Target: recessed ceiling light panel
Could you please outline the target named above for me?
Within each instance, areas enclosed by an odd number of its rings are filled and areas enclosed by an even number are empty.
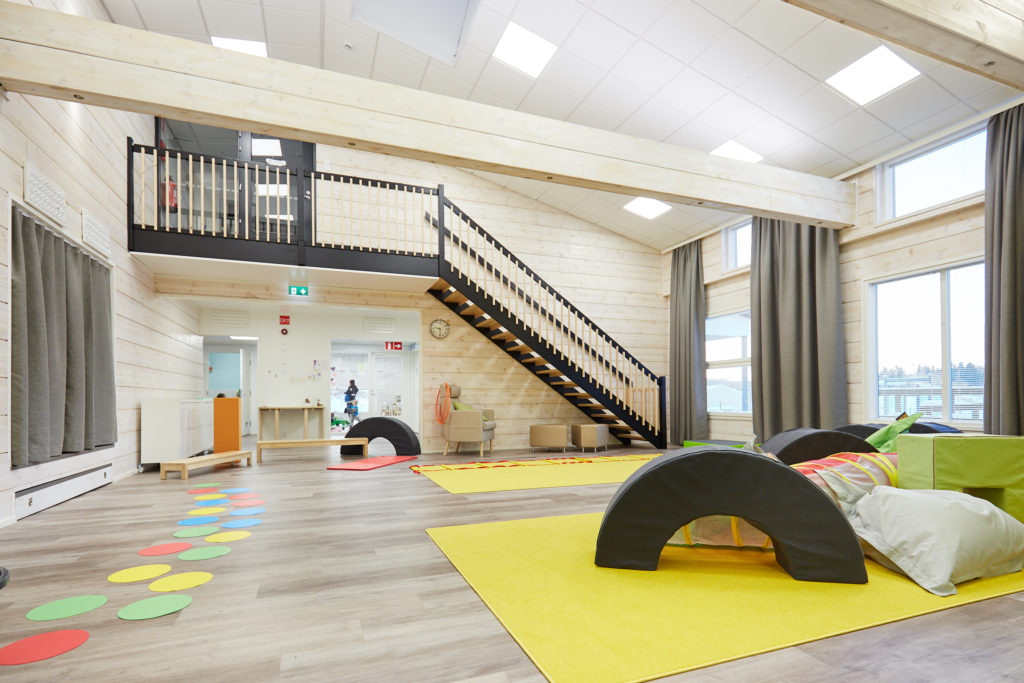
[[[657,217],[672,209],[670,205],[654,199],[642,197],[637,197],[625,205],[624,209],[649,220]]]
[[[710,152],[710,154],[752,163],[756,163],[763,159],[763,156],[732,140],[729,140]]]
[[[263,57],[268,57],[266,42],[245,40],[213,36],[210,41],[215,46],[231,50]]]
[[[880,46],[827,79],[826,83],[858,104],[863,106],[894,90],[919,75],[920,72],[885,46]]]
[[[557,48],[554,44],[518,25],[513,22],[509,22],[493,53],[496,59],[528,75],[532,78],[537,78],[549,62]]]

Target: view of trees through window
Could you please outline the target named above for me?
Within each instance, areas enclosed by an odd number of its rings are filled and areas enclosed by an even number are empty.
[[[750,311],[738,313],[707,318],[705,328],[707,373],[707,408],[709,412],[751,412],[750,333]]]

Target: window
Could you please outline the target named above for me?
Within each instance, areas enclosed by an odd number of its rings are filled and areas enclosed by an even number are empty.
[[[751,259],[751,243],[752,227],[751,220],[723,229],[723,270],[727,271],[749,266]]]
[[[751,413],[750,332],[750,314],[748,310],[740,313],[707,318],[705,326],[707,379],[707,408],[709,412]]]
[[[920,411],[930,420],[982,420],[984,372],[984,264],[974,263],[871,285],[874,333],[873,356],[873,399],[876,416],[893,418],[903,412],[912,413]]]
[[[979,192],[984,190],[985,176],[986,129],[973,130],[954,139],[941,141],[923,151],[917,150],[911,155],[899,158],[883,166],[882,199],[881,214],[886,218],[899,217]]]

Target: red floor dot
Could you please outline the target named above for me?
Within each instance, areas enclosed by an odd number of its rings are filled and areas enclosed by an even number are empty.
[[[80,629],[67,629],[39,634],[16,641],[0,649],[0,665],[16,665],[34,662],[53,657],[62,654],[78,647],[88,640],[89,636],[88,632]]]
[[[192,544],[187,542],[177,542],[151,546],[141,550],[137,553],[142,556],[156,556],[174,554],[182,552],[192,547]]]
[[[237,494],[231,495],[227,497],[232,500],[238,500],[260,498],[259,494],[253,493],[241,493]]]
[[[211,488],[198,488],[187,491],[188,494],[194,494],[213,493],[218,491],[219,489],[215,487]]]
[[[232,506],[237,507],[246,507],[260,505],[262,505],[266,502],[262,500],[243,500],[241,501],[232,501]]]

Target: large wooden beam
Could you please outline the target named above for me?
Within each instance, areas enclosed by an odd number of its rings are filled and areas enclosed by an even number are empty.
[[[1024,91],[1024,5],[1015,0],[784,0],[792,4],[953,65],[960,67],[1017,89]]]
[[[715,157],[702,152],[281,61],[245,55],[194,42],[79,17],[0,1],[0,84],[8,90],[208,124],[596,189],[837,227],[855,223],[855,192],[852,184],[792,171]]]

